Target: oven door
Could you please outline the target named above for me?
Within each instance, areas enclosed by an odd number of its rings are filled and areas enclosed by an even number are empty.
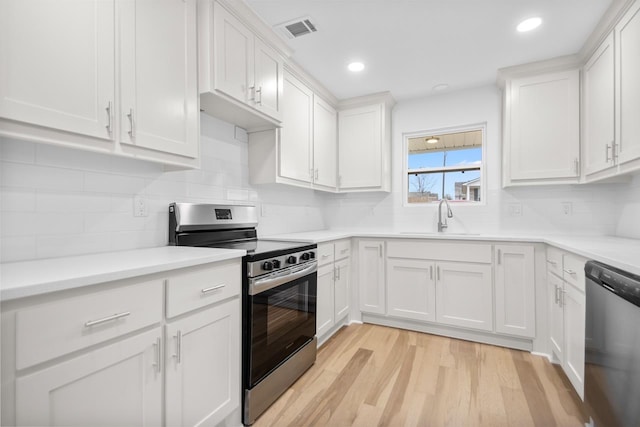
[[[248,316],[248,332],[245,345],[248,350],[248,365],[246,369],[247,388],[252,388],[273,370],[314,337],[316,332],[317,262],[313,262],[249,280],[247,312]]]

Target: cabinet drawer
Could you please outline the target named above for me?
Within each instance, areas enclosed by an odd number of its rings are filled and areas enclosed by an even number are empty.
[[[183,272],[172,276],[167,279],[167,317],[172,317],[240,294],[242,276],[241,260],[233,260],[187,270]]]
[[[351,244],[350,240],[343,240],[335,243],[335,260],[337,260],[350,257],[351,255]]]
[[[160,279],[93,293],[42,304],[16,312],[16,368],[22,369],[108,340],[161,321],[162,313],[163,280]]]
[[[326,243],[324,244],[318,245],[317,249],[318,255],[317,260],[318,258],[318,266],[321,266],[330,263],[334,262],[335,257],[334,256],[334,243]]]
[[[563,278],[566,282],[571,284],[583,292],[585,292],[585,275],[584,268],[586,261],[585,259],[573,254],[564,254],[563,261]]]
[[[563,251],[560,250],[554,247],[548,246],[546,252],[546,257],[547,271],[553,273],[559,277],[563,277]]]
[[[440,241],[425,241],[403,240],[397,240],[387,242],[387,256],[395,258],[435,260],[480,263],[492,263],[492,245],[486,244],[451,243]]]

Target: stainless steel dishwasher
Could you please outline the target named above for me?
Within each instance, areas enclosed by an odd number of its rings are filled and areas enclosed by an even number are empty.
[[[585,264],[586,282],[585,374],[585,402],[592,424],[599,427],[640,427],[640,277],[601,263],[590,261]]]

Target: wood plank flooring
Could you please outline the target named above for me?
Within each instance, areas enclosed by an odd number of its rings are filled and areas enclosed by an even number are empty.
[[[255,427],[278,426],[441,426],[584,426],[585,418],[582,403],[565,376],[545,358],[520,351],[376,325],[364,324],[344,327],[319,349],[316,363],[255,422]]]

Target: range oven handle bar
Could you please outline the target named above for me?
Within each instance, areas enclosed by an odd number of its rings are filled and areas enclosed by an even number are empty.
[[[250,279],[249,282],[249,287],[248,291],[249,295],[256,295],[273,288],[313,273],[317,271],[317,262],[305,263],[303,266],[290,268],[286,270],[273,273],[264,278]]]

